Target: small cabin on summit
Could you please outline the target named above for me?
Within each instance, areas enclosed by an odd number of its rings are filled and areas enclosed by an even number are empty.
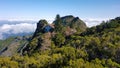
[[[54,28],[54,25],[50,24],[52,25],[46,25],[43,29],[43,30],[45,33],[48,32],[53,32]]]

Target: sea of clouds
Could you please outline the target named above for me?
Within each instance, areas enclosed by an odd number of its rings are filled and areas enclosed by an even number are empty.
[[[90,27],[98,25],[103,21],[107,21],[106,20],[100,19],[87,19],[83,20],[86,24],[89,28]]]
[[[32,21],[4,21],[6,22],[2,21],[1,23],[0,21],[0,39],[3,39],[9,36],[16,35],[18,34],[19,37],[19,34],[23,34],[21,33],[25,34],[34,32],[36,28],[36,23]]]
[[[7,20],[2,21],[4,20],[0,20],[0,39],[4,39],[10,36],[16,35],[17,36],[18,35],[19,37],[19,34],[26,34],[29,33],[27,34],[32,33],[35,31],[36,27],[36,25],[37,21],[13,21],[9,20],[11,21]],[[84,20],[83,20],[86,24],[88,27],[91,27],[99,24],[103,21],[99,19],[100,20],[96,19],[86,19]],[[51,20],[47,22],[52,22],[52,20]]]

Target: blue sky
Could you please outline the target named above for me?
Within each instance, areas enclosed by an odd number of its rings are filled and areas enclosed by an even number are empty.
[[[52,20],[54,19],[56,14],[60,14],[62,16],[68,15],[72,15],[77,16],[83,19],[104,19],[113,18],[119,16],[120,16],[120,0],[0,0],[0,20],[5,19],[3,20],[12,19],[19,19],[17,20],[21,19],[25,20],[26,18],[26,20],[30,19],[34,20],[43,19],[41,18],[50,20],[52,19]]]

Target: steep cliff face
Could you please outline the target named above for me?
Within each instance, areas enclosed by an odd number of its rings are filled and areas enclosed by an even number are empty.
[[[37,34],[39,33],[43,33],[43,30],[46,25],[48,25],[48,22],[45,20],[41,20],[37,23],[37,27],[35,32],[33,36],[33,38],[39,35]]]

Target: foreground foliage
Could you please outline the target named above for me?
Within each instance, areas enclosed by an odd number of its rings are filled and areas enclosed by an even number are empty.
[[[105,58],[103,59],[97,58],[90,60],[88,60],[89,55],[85,51],[81,49],[77,49],[73,47],[69,46],[65,46],[60,48],[56,47],[51,50],[48,50],[43,52],[37,53],[35,53],[30,56],[22,56],[16,55],[12,57],[0,57],[0,67],[3,68],[98,68],[96,67],[102,68],[107,67],[105,68],[110,68],[114,67],[119,68],[120,66],[120,64],[116,63],[116,62],[109,58],[110,59],[105,59]]]

